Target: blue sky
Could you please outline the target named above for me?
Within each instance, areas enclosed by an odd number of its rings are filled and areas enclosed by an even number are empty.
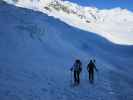
[[[67,0],[70,1],[75,2],[84,6],[94,6],[100,8],[111,8],[118,7],[125,8],[129,10],[133,11],[133,0]]]

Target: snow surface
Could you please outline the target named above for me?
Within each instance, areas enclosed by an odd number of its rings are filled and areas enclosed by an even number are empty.
[[[80,30],[76,28],[70,26],[64,23],[59,20],[42,13],[26,9],[18,8],[14,6],[8,5],[2,2],[0,4],[0,66],[0,100],[133,100],[133,79],[132,75],[133,69],[133,46],[116,45],[110,42],[104,38],[90,32]],[[71,75],[70,68],[76,58],[80,58],[83,63],[83,71],[81,75],[81,84],[77,87],[71,87]],[[86,66],[91,57],[96,59],[96,65],[99,71],[96,75],[95,84],[91,85],[88,81],[86,69]]]
[[[77,4],[69,1],[57,0],[3,0],[9,3],[17,6],[31,9],[40,11],[49,15],[50,16],[55,16],[53,17],[58,18],[62,21],[70,25],[86,31],[93,32],[108,39],[109,40],[114,43],[121,44],[129,45],[133,45],[133,12],[129,11],[126,9],[119,8],[109,9],[100,9],[92,7],[84,7]],[[18,2],[15,2],[16,1]]]

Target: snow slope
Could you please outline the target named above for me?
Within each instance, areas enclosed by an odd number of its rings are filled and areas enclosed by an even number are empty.
[[[133,69],[133,52],[133,46],[116,45],[110,42],[104,38],[90,32],[80,30],[76,28],[70,26],[59,20],[49,16],[40,12],[36,12],[31,10],[19,8],[9,5],[5,3],[1,2],[0,5],[0,68],[0,100],[76,100],[132,100],[133,98],[133,79],[132,75]],[[71,79],[71,74],[69,70],[73,63],[76,58],[80,58],[83,63],[83,71],[81,77],[81,84],[77,87],[70,87]],[[86,65],[90,58],[96,58],[96,64],[99,71],[96,75],[95,85],[90,85],[87,78]]]
[[[86,31],[93,32],[108,39],[109,40],[114,43],[121,44],[129,45],[133,45],[133,12],[129,11],[126,9],[117,8],[111,9],[100,9],[92,7],[84,7],[74,3],[68,1],[58,0],[3,0],[9,3],[17,6],[31,9],[40,11],[49,15],[50,16],[55,16],[53,17],[58,18],[62,21],[70,25]]]

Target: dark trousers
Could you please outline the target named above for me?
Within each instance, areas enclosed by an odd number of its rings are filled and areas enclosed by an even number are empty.
[[[74,82],[77,84],[81,83],[80,82],[80,77],[79,76],[80,72],[78,71],[74,71]]]
[[[89,78],[90,82],[93,82],[94,80],[94,71],[92,70],[93,71],[89,71]]]

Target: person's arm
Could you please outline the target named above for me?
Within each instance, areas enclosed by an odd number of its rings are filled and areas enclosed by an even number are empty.
[[[75,62],[70,69],[70,71],[73,71],[74,70]]]
[[[94,63],[94,67],[97,72],[98,70],[95,64]]]
[[[87,71],[89,71],[89,63],[87,66]]]
[[[80,63],[80,71],[82,71],[82,63]]]
[[[73,71],[73,67],[72,68],[71,66],[70,71]]]

